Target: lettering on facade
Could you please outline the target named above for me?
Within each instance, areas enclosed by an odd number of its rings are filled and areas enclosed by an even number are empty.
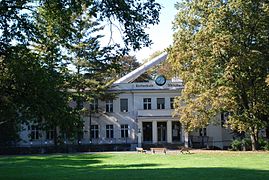
[[[168,83],[167,86],[170,87],[182,87],[183,86],[182,83],[175,83],[171,84],[173,83]]]
[[[136,87],[153,87],[153,84],[136,84]]]

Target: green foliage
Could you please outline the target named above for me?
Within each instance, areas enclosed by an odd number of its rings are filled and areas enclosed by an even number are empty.
[[[261,150],[269,150],[269,141],[262,138],[259,138],[258,141],[260,151]]]
[[[236,139],[234,140],[233,140],[230,146],[231,146],[231,150],[236,151],[240,151],[242,148],[242,144],[241,140],[237,139]]]
[[[243,138],[242,141],[242,150],[251,150],[251,140],[248,138]]]
[[[248,138],[245,138],[241,139],[237,139],[233,140],[230,146],[231,146],[231,150],[236,151],[240,151],[245,150],[243,151],[250,150],[251,150],[251,140]]]
[[[231,146],[231,150],[236,151],[240,151],[245,150],[243,151],[250,150],[251,150],[252,143],[250,138],[245,138],[241,139],[237,139],[233,140],[230,146]],[[258,150],[268,150],[269,145],[268,140],[262,139],[264,138],[259,138],[257,142],[258,142]]]
[[[119,71],[121,72],[116,72],[115,74],[117,77],[118,78],[125,76],[125,75],[134,70],[140,66],[140,64],[137,60],[135,56],[122,56],[124,57],[120,57],[119,64],[120,66]]]
[[[265,146],[261,147],[263,148],[263,150],[269,151],[269,142],[267,140],[267,144],[266,142]]]
[[[80,104],[85,101],[90,101],[94,98],[104,97],[106,90],[112,82],[108,77],[111,71],[118,68],[118,58],[132,49],[139,49],[143,46],[148,46],[152,43],[144,29],[149,25],[158,23],[160,5],[153,0],[143,1],[145,2],[124,0],[118,1],[102,1],[96,0],[92,1],[84,0],[79,1],[51,0],[34,1],[29,0],[17,1],[1,0],[0,5],[0,75],[0,131],[5,130],[5,133],[0,133],[0,143],[11,142],[16,142],[18,138],[17,132],[21,123],[38,123],[42,129],[49,129],[58,127],[69,137],[75,137],[82,128],[81,110],[78,106],[74,109],[69,107],[70,100],[76,100]],[[123,35],[124,45],[112,44],[101,46],[102,31],[105,23],[109,22],[110,28],[117,20]],[[74,67],[75,71],[69,69]]]
[[[141,66],[141,65],[137,60],[135,56],[124,55],[126,56],[119,57],[118,62],[118,68],[113,71],[115,72],[112,72],[112,76],[109,76],[114,79],[114,80],[124,76],[134,70]],[[149,73],[144,73],[136,79],[133,81],[138,82],[144,82],[149,80],[150,78],[148,74]]]
[[[146,72],[142,75],[146,77],[145,79],[149,80],[153,80],[159,75],[164,75],[167,79],[171,79],[176,76],[176,72],[173,70],[171,62],[167,61],[165,61],[151,68]],[[156,51],[147,58],[143,60],[143,64],[144,64],[155,58],[163,53],[165,51]]]
[[[190,1],[185,0],[177,4],[178,13],[174,23],[175,32],[173,45],[170,49],[169,59],[184,81],[185,88],[179,100],[176,114],[180,116],[180,120],[186,127],[190,131],[194,129],[208,125],[218,113],[224,111],[232,113],[227,122],[229,127],[240,132],[246,132],[250,134],[252,141],[252,149],[256,148],[258,136],[258,131],[268,123],[269,111],[269,89],[265,82],[268,73],[269,63],[268,59],[269,41],[268,34],[269,24],[269,5],[267,1],[259,0],[254,0],[238,1],[234,0],[228,1],[214,1],[204,0],[198,1],[194,0]]]

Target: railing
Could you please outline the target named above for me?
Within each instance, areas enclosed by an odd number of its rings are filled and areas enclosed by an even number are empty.
[[[89,144],[87,143],[96,144],[125,144],[136,143],[136,140],[129,138],[95,138],[90,141],[92,142],[83,142],[83,144]]]

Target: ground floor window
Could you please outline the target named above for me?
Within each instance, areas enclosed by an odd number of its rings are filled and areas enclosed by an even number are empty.
[[[30,137],[31,135],[31,140],[38,140],[40,137],[40,127],[39,129],[38,125],[32,125],[30,126],[31,132]]]
[[[114,134],[113,125],[106,125],[106,138],[114,138]]]
[[[199,131],[199,136],[207,136],[206,128],[200,128]]]
[[[54,138],[54,133],[55,135],[54,130],[49,129],[51,130],[46,131],[46,139],[49,140],[53,140]]]
[[[129,127],[128,124],[123,124],[125,125],[121,125],[121,138],[128,138],[128,131]]]
[[[91,133],[90,134],[91,138],[98,138],[99,136],[99,129],[98,125],[91,125],[90,129],[91,127]]]

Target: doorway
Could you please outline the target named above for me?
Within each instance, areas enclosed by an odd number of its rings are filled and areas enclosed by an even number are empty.
[[[175,142],[180,142],[181,140],[181,125],[179,121],[173,121],[172,124],[172,141]]]
[[[143,142],[152,142],[152,122],[144,122],[142,123],[143,129]]]
[[[158,142],[166,142],[167,140],[167,122],[157,122],[157,126],[158,138]]]

